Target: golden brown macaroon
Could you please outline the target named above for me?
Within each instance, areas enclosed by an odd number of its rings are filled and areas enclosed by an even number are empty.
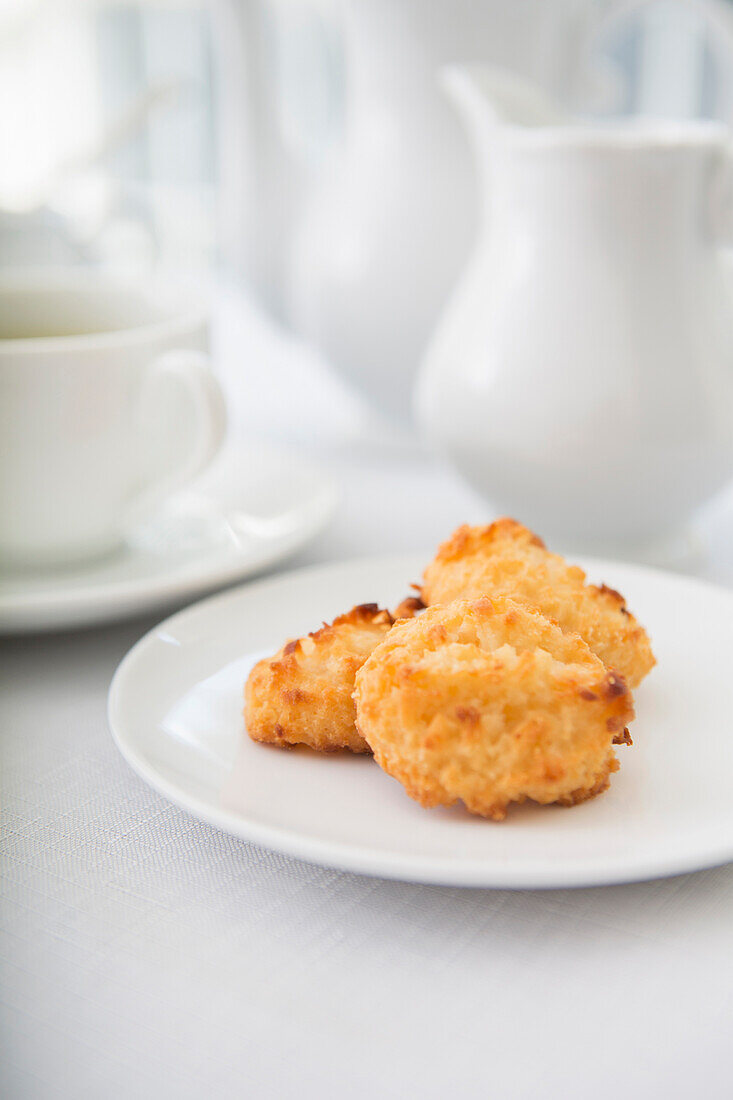
[[[460,799],[471,813],[502,820],[510,803],[531,799],[540,803],[575,804],[603,791],[618,766],[612,746],[634,715],[631,696],[623,678],[607,669],[578,635],[565,633],[533,608],[504,596],[430,607],[421,617],[396,624],[357,672],[355,694],[358,728],[383,769],[401,782],[410,796],[425,806],[451,805]]]
[[[418,601],[409,597],[396,610],[395,617],[375,604],[360,605],[305,637],[287,642],[275,656],[259,661],[250,672],[245,689],[245,718],[248,735],[254,740],[286,746],[303,743],[318,751],[328,752],[346,749],[356,753],[370,753],[369,747],[355,729],[355,710],[352,696],[356,671],[376,645],[384,638],[396,618],[411,615]]]
[[[566,563],[564,558],[548,551],[541,539],[514,519],[502,518],[487,526],[461,526],[439,549],[435,558],[425,570],[421,594],[426,605],[497,594],[508,595],[531,603],[566,630],[579,633],[605,665],[618,671],[631,687],[636,687],[656,663],[647,634],[627,608],[623,597],[611,588],[586,584],[584,570]]]

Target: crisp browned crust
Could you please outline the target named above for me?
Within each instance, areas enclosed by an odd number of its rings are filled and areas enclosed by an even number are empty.
[[[329,752],[345,749],[358,753],[370,752],[369,747],[355,729],[355,710],[352,696],[356,672],[371,651],[386,635],[396,618],[410,617],[422,605],[418,599],[408,598],[396,611],[394,616],[374,603],[358,605],[305,637],[288,641],[274,657],[262,660],[252,669],[245,688],[245,718],[247,731],[252,740],[286,746],[305,744],[318,751]]]
[[[355,729],[355,714],[352,696],[356,671],[375,646],[386,634],[394,622],[390,613],[374,604],[363,604],[355,607],[305,637],[288,641],[274,657],[261,660],[251,671],[245,689],[245,717],[247,732],[253,740],[285,746],[303,744],[319,751],[328,752],[346,749],[359,753],[370,752],[369,747]]]
[[[396,623],[357,672],[355,694],[358,730],[371,747],[380,766],[401,782],[410,796],[425,806],[451,805],[459,799],[473,813],[500,821],[511,804],[529,799],[542,803],[574,804],[603,791],[617,765],[612,741],[634,716],[631,695],[621,675],[609,671],[577,634],[566,633],[535,609],[506,597],[494,597],[429,607],[420,617]]]
[[[420,597],[414,596],[409,596],[402,600],[393,613],[394,619],[411,618],[416,614],[424,609],[425,605]]]
[[[607,666],[618,670],[631,687],[636,687],[656,663],[647,634],[628,609],[622,596],[610,587],[588,585],[582,569],[549,552],[540,538],[514,519],[504,517],[487,526],[461,526],[441,548],[425,571],[421,593],[424,604],[448,603],[457,599],[470,599],[485,595],[508,595],[535,605],[547,616],[557,621],[563,629],[579,633]]]

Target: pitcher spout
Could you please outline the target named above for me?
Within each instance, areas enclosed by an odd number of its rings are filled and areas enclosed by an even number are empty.
[[[460,64],[443,67],[440,72],[441,84],[448,97],[452,101],[479,147],[485,138],[495,138],[497,130],[509,127],[541,127],[561,125],[567,119],[560,108],[546,92],[534,84],[506,70],[482,64]]]

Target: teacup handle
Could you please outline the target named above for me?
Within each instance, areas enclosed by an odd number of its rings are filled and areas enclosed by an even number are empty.
[[[132,508],[132,518],[138,518],[156,504],[188,483],[207,467],[219,449],[226,433],[227,421],[224,395],[211,367],[209,358],[204,352],[188,349],[166,351],[155,358],[147,369],[143,382],[138,421],[143,461],[141,492]]]

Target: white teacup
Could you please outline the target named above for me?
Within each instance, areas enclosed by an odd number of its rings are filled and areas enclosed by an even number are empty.
[[[4,275],[0,279],[0,562],[17,567],[59,565],[103,555],[119,545],[136,516],[198,474],[211,461],[225,434],[224,398],[207,362],[208,330],[206,315],[166,288],[119,282],[101,274],[69,272]]]

